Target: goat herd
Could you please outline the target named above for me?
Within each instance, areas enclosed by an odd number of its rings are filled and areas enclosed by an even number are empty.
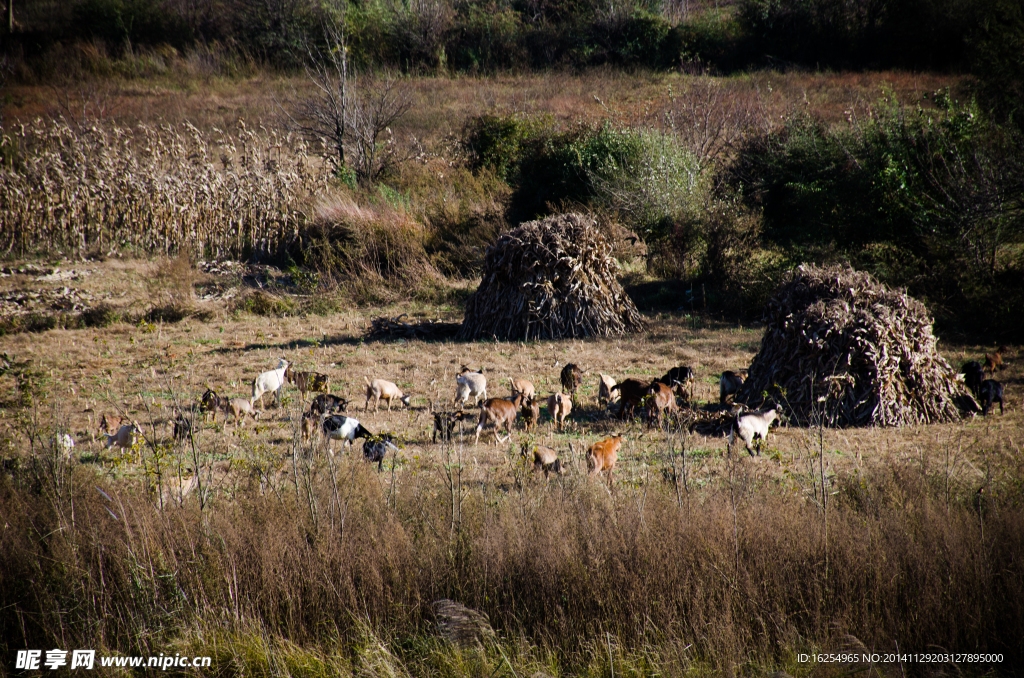
[[[357,438],[364,439],[363,456],[381,469],[387,452],[398,450],[396,433],[373,434],[356,419],[343,414],[349,403],[345,398],[329,393],[329,375],[294,370],[287,360],[282,357],[277,367],[254,378],[251,398],[224,398],[208,388],[199,401],[199,411],[215,420],[218,413],[233,415],[236,426],[248,417],[258,420],[264,394],[273,393],[277,405],[281,388],[288,382],[297,387],[304,403],[308,393],[318,393],[301,418],[301,434],[305,441],[318,429],[322,432],[326,451],[331,454],[330,441],[337,439],[352,445]],[[492,430],[498,443],[510,439],[515,421],[521,417],[528,433],[539,423],[541,401],[532,382],[522,379],[509,379],[511,394],[508,398],[487,398],[487,379],[482,368],[474,371],[463,365],[456,377],[454,404],[460,409],[441,410],[430,403],[434,421],[432,441],[452,442],[456,423],[460,425],[470,418],[464,407],[470,399],[480,408],[474,437],[477,445],[484,430]],[[649,384],[632,378],[617,383],[607,375],[600,375],[597,400],[613,416],[626,420],[638,415],[642,409],[649,424],[659,423],[679,413],[680,404],[692,401],[695,371],[680,365]],[[1002,348],[986,357],[984,366],[975,360],[962,365],[963,381],[982,406],[983,415],[997,402],[1003,412],[1003,386],[998,382],[984,376],[1003,367]],[[759,411],[745,411],[739,405],[727,434],[730,447],[738,437],[752,456],[759,451],[773,423],[781,417],[775,408]],[[546,398],[549,417],[560,433],[577,400],[576,393],[583,380],[584,371],[570,362],[560,372],[561,391]],[[623,436],[615,435],[591,445],[585,453],[590,476],[605,472],[610,485]],[[394,400],[410,407],[411,397],[390,381],[365,379],[365,412],[372,399],[375,413],[384,400],[390,413]],[[543,445],[523,443],[520,454],[532,458],[535,471],[562,473],[562,465],[556,450]],[[719,380],[720,406],[726,405],[744,383],[743,374],[725,370]],[[107,446],[131,447],[139,430],[138,424],[130,422],[107,436]],[[180,414],[173,424],[175,439],[190,438],[194,429],[191,421]]]
[[[381,467],[388,451],[398,450],[395,433],[372,434],[358,419],[343,414],[350,404],[346,398],[329,393],[329,375],[295,370],[283,357],[277,367],[254,378],[250,398],[223,398],[210,388],[200,398],[199,411],[216,421],[217,413],[232,415],[237,426],[249,417],[258,421],[265,394],[272,393],[277,404],[281,388],[288,383],[297,387],[304,403],[308,394],[317,393],[301,417],[301,434],[304,441],[320,430],[326,451],[332,455],[331,440],[344,440],[351,446],[358,437],[364,439],[363,456]],[[454,409],[440,409],[431,403],[434,425],[432,442],[452,442],[456,425],[471,420],[464,406],[470,401],[479,407],[474,442],[479,445],[481,433],[493,431],[496,442],[507,442],[519,417],[528,433],[539,423],[542,400],[532,383],[524,379],[509,379],[511,394],[508,398],[488,397],[485,369],[473,370],[463,365],[455,380]],[[649,383],[631,378],[618,383],[607,375],[600,375],[598,401],[612,415],[625,420],[644,412],[650,425],[665,420],[679,412],[679,401],[688,402],[693,396],[694,371],[686,366],[674,367],[662,377]],[[576,403],[585,372],[570,362],[559,373],[562,390],[545,398],[550,419],[561,433]],[[765,438],[777,414],[774,409],[763,412],[739,412],[729,439],[741,438],[752,456]],[[585,454],[590,475],[607,474],[609,485],[623,439],[619,434],[590,445]],[[409,407],[412,398],[391,381],[366,378],[364,412],[373,403],[375,413],[385,403],[390,412],[395,401]],[[520,454],[532,458],[535,471],[562,473],[562,465],[556,450],[540,444],[523,443]],[[743,385],[743,375],[726,370],[720,378],[720,399],[723,404]],[[192,435],[192,422],[181,415],[173,422],[175,438],[183,439]],[[115,436],[107,436],[116,444]]]

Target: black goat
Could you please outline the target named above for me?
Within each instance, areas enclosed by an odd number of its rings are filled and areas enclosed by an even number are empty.
[[[433,442],[436,443],[439,432],[443,442],[451,442],[453,437],[453,433],[456,422],[462,422],[467,415],[464,411],[448,412],[433,412],[434,421]]]
[[[395,438],[393,434],[387,433],[382,433],[378,435],[366,437],[363,447],[363,456],[369,462],[374,462],[378,463],[378,471],[382,471],[382,464],[388,450],[389,449],[396,453],[399,449],[394,443]]]
[[[993,379],[989,379],[982,382],[979,389],[979,397],[982,407],[982,414],[986,415],[988,411],[994,404],[998,402],[1000,407],[1000,415],[1003,415],[1003,385]]]
[[[344,412],[347,407],[347,400],[339,396],[331,394],[320,394],[311,403],[309,411],[321,415],[335,411]]]
[[[963,364],[961,371],[964,376],[964,381],[965,385],[976,398],[980,398],[980,387],[985,378],[984,371],[981,364],[977,361],[970,361]]]

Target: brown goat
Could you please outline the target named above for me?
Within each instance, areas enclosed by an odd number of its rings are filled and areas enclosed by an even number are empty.
[[[643,399],[646,396],[649,386],[638,380],[630,378],[614,386],[611,390],[612,394],[618,392],[622,400],[622,405],[618,415],[624,419],[630,415],[633,409],[640,407]]]
[[[488,399],[481,407],[480,417],[476,431],[475,445],[479,443],[479,437],[485,426],[493,423],[496,442],[503,442],[511,436],[511,430],[517,416],[520,407],[524,401],[523,396],[520,394],[511,400],[499,398]],[[505,439],[500,438],[499,431],[503,426],[507,434]]]
[[[675,398],[675,393],[671,387],[660,381],[653,381],[649,387],[646,394],[647,400],[649,421],[652,423],[656,420],[665,420],[673,413],[678,413],[678,409]]]
[[[309,440],[316,428],[320,418],[319,414],[311,409],[302,414],[301,425],[301,436],[303,440]]]
[[[293,370],[290,364],[284,372],[285,379],[296,386],[300,392],[302,400],[305,401],[307,392],[325,393],[328,391],[330,378],[325,374],[314,372]]]
[[[556,393],[549,397],[547,403],[549,413],[554,421],[557,423],[557,429],[560,433],[563,430],[565,418],[571,413],[573,406],[571,398],[563,393]]]
[[[543,445],[535,444],[533,447],[533,468],[534,472],[543,471],[547,480],[550,471],[561,475],[563,469],[562,464],[558,456],[557,451],[552,448]],[[523,443],[521,449],[521,454],[525,459],[529,454],[530,443]]]
[[[246,415],[251,416],[254,421],[258,421],[259,417],[259,412],[254,408],[251,400],[244,398],[233,398],[226,400],[221,398],[221,410],[226,414],[232,414],[234,417],[234,422],[237,427],[240,421],[244,424]]]
[[[586,455],[588,470],[588,475],[592,477],[600,472],[607,472],[609,488],[613,483],[612,473],[616,464],[618,452],[621,447],[623,440],[622,436],[616,436],[595,443],[588,448]]]
[[[572,363],[567,363],[562,370],[560,374],[560,380],[564,391],[567,391],[575,404],[575,395],[576,391],[582,382],[583,376],[583,372],[579,367]]]
[[[525,430],[528,431],[532,430],[539,421],[540,417],[540,407],[539,403],[535,397],[529,397],[523,404],[521,410],[521,414],[524,420]]]
[[[1000,370],[1004,367],[1003,353],[1007,352],[1008,348],[1004,345],[1002,345],[992,354],[986,354],[984,364],[984,371],[994,375],[994,372]]]

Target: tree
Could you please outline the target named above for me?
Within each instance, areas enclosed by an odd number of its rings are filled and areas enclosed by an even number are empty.
[[[306,68],[307,77],[313,86],[313,93],[298,102],[292,119],[295,127],[313,141],[323,141],[332,151],[332,161],[339,172],[352,170],[360,181],[373,182],[407,157],[398,150],[390,128],[407,113],[411,106],[411,99],[402,82],[389,74],[361,76],[350,71],[343,19],[324,26],[325,46],[318,48],[308,47],[309,63]]]

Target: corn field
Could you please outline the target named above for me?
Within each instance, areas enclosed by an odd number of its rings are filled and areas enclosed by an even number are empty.
[[[261,258],[277,255],[296,241],[312,202],[327,190],[329,178],[321,158],[301,139],[263,128],[251,129],[241,120],[232,133],[216,129],[205,133],[192,125],[74,126],[62,119],[47,123],[39,119],[6,132],[4,145],[18,149],[15,161],[0,167],[0,255],[23,255],[42,250],[59,250],[70,257],[128,249],[167,254],[185,250],[204,258]]]

